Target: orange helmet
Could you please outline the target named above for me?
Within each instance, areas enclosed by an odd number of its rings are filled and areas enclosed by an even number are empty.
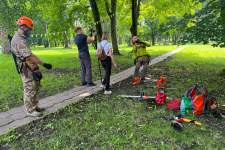
[[[31,19],[28,17],[24,16],[20,18],[19,19],[17,22],[18,25],[27,25],[28,28],[32,28],[33,29],[34,28],[34,24],[32,20],[33,19]]]

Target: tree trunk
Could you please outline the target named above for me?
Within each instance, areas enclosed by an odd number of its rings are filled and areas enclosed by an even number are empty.
[[[140,3],[141,5],[140,1],[142,0],[138,0],[138,4],[137,5],[137,0],[132,0],[132,24],[130,29],[131,35],[131,39],[133,36],[137,36],[137,25],[140,9]],[[133,48],[132,51],[133,53]],[[134,43],[133,44],[134,46]]]
[[[122,38],[123,37],[119,36],[119,45],[122,45]]]
[[[67,37],[65,32],[63,32],[65,44],[65,48],[68,48],[68,42]]]
[[[173,39],[173,45],[176,45],[177,43],[177,36],[178,35],[174,34]]]
[[[130,29],[131,34],[132,38],[133,36],[137,36],[137,28],[138,16],[137,12],[138,14],[138,9],[137,0],[132,0],[132,25]]]
[[[97,37],[100,43],[101,40],[102,34],[102,28],[101,24],[100,17],[97,5],[95,0],[89,0],[90,2],[91,7],[93,14],[94,20],[96,24]]]
[[[221,6],[221,13],[222,23],[223,29],[222,33],[223,31],[222,35],[223,35],[222,39],[223,43],[222,47],[225,47],[225,0],[220,0]]]
[[[118,49],[117,39],[116,30],[116,14],[114,14],[114,15],[111,19],[111,34],[112,42],[113,50],[113,54],[118,55],[120,55],[120,53]],[[118,1],[116,0],[111,0],[114,1]],[[116,5],[115,6],[116,8]],[[112,7],[113,9],[113,6]]]
[[[152,31],[152,37],[151,35],[152,41],[152,45],[155,45],[155,35],[153,29]]]
[[[111,13],[109,10],[108,4],[107,0],[105,3],[106,5],[106,9],[107,13],[109,16],[111,20],[111,36],[112,40],[113,52],[114,55],[120,55],[120,53],[118,49],[117,38],[116,31],[117,33],[116,28],[116,6],[117,0],[111,0]]]
[[[6,42],[7,36],[7,35],[9,31],[7,31],[7,27],[4,25],[2,25],[1,31],[1,35],[5,35],[0,37],[2,37],[1,41],[2,39],[2,54],[10,54],[11,53],[10,46],[9,42],[7,40]]]
[[[104,32],[105,28],[105,21],[103,19],[102,24],[102,29]]]

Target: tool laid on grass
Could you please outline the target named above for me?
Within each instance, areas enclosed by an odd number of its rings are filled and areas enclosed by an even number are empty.
[[[201,123],[194,120],[186,119],[187,118],[182,118],[185,122],[194,123],[197,125],[203,125]]]
[[[144,92],[138,89],[137,88],[137,93],[141,95],[140,96],[132,95],[121,95],[121,97],[132,98],[138,98],[138,100],[143,100],[154,99],[157,97],[155,96],[145,96]]]
[[[159,88],[156,86],[152,86],[148,87],[150,86],[145,86],[145,88]],[[170,89],[168,90],[173,89],[171,90],[176,89],[178,88],[176,88],[172,87],[170,88],[166,88],[166,90]]]
[[[181,115],[176,116],[178,117],[172,117],[174,118],[167,119],[167,121],[174,120],[178,122],[185,122],[183,121],[190,123],[195,123],[197,125],[203,125],[201,123],[194,120],[187,119],[185,118],[181,118]]]
[[[157,96],[146,96],[143,91],[142,91],[138,89],[137,92],[137,93],[141,95],[137,96],[139,95],[121,95],[121,97],[132,98],[137,98],[139,100],[143,100],[156,99]],[[166,97],[166,98],[171,99],[170,97]],[[163,92],[164,91],[159,91],[159,93],[162,92]],[[164,93],[160,93],[162,94]]]
[[[194,120],[192,120],[184,118],[180,118],[181,116],[182,115],[178,115],[178,116],[173,118],[167,119],[166,120],[168,121],[173,120],[171,124],[172,127],[176,130],[181,131],[179,132],[183,131],[183,127],[181,123],[185,121],[186,122],[191,123],[195,123],[197,125],[203,125],[201,123],[197,122]]]

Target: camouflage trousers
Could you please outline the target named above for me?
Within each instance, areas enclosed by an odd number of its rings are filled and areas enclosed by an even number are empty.
[[[38,105],[38,95],[40,91],[40,82],[33,79],[33,77],[31,73],[31,72],[28,71],[28,77],[26,77],[23,73],[22,75],[22,79],[24,91],[24,104],[27,111],[28,112],[30,113],[34,111]]]
[[[138,57],[136,64],[135,71],[134,69],[134,74],[133,78],[134,78],[138,77],[138,73],[141,66],[143,65],[142,75],[141,78],[144,79],[145,79],[145,78],[147,71],[149,63],[149,57],[148,56],[144,56],[142,57]]]

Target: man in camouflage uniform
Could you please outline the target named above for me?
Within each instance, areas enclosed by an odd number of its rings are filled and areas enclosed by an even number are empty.
[[[26,17],[22,17],[17,21],[18,27],[18,31],[15,31],[15,34],[12,39],[11,44],[11,48],[12,52],[16,55],[20,64],[23,63],[20,61],[24,61],[26,60],[32,62],[33,66],[38,64],[43,66],[48,69],[52,69],[52,65],[50,64],[43,63],[38,57],[31,52],[28,42],[27,43],[26,38],[28,38],[31,33],[31,32],[34,27],[33,21],[30,18]],[[38,117],[43,115],[41,111],[45,110],[40,108],[38,106],[38,95],[40,90],[41,84],[40,86],[40,81],[34,80],[31,70],[27,69],[23,67],[22,72],[21,70],[24,93],[24,104],[27,111],[27,115],[30,116]]]

